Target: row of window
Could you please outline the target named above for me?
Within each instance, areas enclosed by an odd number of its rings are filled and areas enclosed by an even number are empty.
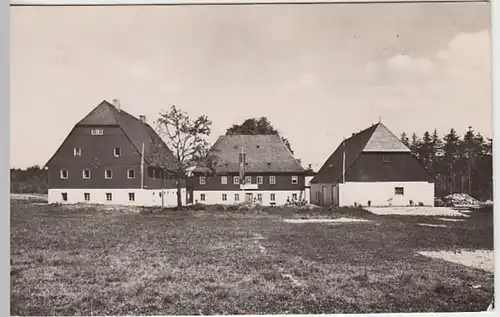
[[[90,179],[91,177],[91,173],[90,169],[86,169],[82,170],[82,178],[85,179]],[[60,170],[60,178],[62,179],[66,179],[69,177],[69,173],[67,169],[64,169]],[[105,169],[104,174],[105,179],[112,179],[113,177],[113,171],[111,170],[106,170]],[[133,169],[128,169],[127,172],[127,178],[130,179],[134,179],[135,177],[135,170]]]
[[[111,201],[113,200],[113,196],[112,193],[105,193],[106,197],[106,201]],[[64,192],[60,194],[63,201],[67,201],[68,199],[68,193]],[[85,201],[89,201],[91,200],[91,196],[90,193],[84,193],[84,199]],[[135,201],[135,193],[128,193],[129,201]]]
[[[115,157],[120,157],[122,152],[121,150],[122,149],[118,147],[113,149],[113,153]],[[82,156],[82,149],[80,148],[74,148],[74,156]]]
[[[262,202],[263,196],[263,194],[259,193],[258,192],[256,199],[258,200],[256,201]],[[271,202],[274,202],[276,199],[275,194],[273,193],[271,193],[269,197]],[[239,193],[235,193],[234,196],[234,201],[240,201],[240,195]],[[224,193],[223,193],[221,197],[223,202],[228,200],[228,195]],[[202,193],[200,195],[200,201],[206,201],[206,194]],[[293,193],[292,196],[292,200],[296,200],[299,198],[298,197],[297,193]],[[251,194],[250,194],[250,195],[254,196]]]
[[[228,176],[221,176],[221,184],[228,184]],[[257,184],[263,184],[264,178],[263,176],[257,176],[256,179]],[[269,176],[269,184],[276,184],[276,176]],[[200,185],[202,185],[206,184],[206,177],[204,176],[200,176],[199,181]],[[233,184],[240,184],[240,177],[238,176],[233,176]],[[252,176],[245,176],[245,184],[251,184],[252,182]],[[294,184],[298,184],[298,176],[292,176],[291,179],[291,183]]]

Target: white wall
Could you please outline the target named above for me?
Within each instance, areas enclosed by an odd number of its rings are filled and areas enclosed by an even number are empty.
[[[269,206],[271,203],[270,197],[271,193],[275,194],[275,201],[274,201],[277,206],[286,204],[287,198],[292,199],[292,195],[293,193],[297,194],[297,199],[304,198],[304,190],[301,197],[301,190],[292,190],[262,191],[251,190],[245,191],[229,191],[194,191],[194,197],[193,202],[196,203],[196,202],[208,205],[219,204],[225,204],[229,205],[241,203],[245,203],[245,193],[252,193],[254,198],[257,198],[257,194],[262,194],[262,205]],[[227,194],[227,201],[222,201],[222,194]],[[205,201],[200,200],[201,194],[205,194]],[[239,194],[239,199],[237,202],[235,199],[235,194]]]
[[[422,182],[348,182],[343,184],[339,184],[339,206],[352,206],[356,203],[364,206],[368,206],[368,201],[371,201],[371,206],[408,206],[411,199],[415,205],[421,203],[427,206],[434,206],[434,183]],[[404,195],[395,195],[395,187],[404,187]]]
[[[157,189],[153,190],[149,189],[139,189],[136,188],[132,189],[49,189],[48,194],[48,203],[60,203],[67,204],[82,203],[97,204],[120,205],[147,206],[162,206],[161,190]],[[177,189],[164,189],[164,206],[168,207],[177,206]],[[181,191],[183,206],[186,202],[186,191],[184,187]],[[84,193],[90,193],[90,201],[84,201]],[[106,193],[112,193],[112,201],[106,201]],[[129,193],[135,193],[135,201],[129,201]],[[62,193],[67,193],[67,201],[62,201]]]

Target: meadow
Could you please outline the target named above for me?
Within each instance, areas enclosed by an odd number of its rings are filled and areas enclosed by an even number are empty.
[[[235,211],[218,208],[179,211],[155,209],[132,210],[83,206],[57,206],[31,201],[11,200],[11,315],[172,315],[346,313],[405,312],[457,312],[486,310],[493,296],[493,273],[479,269],[418,255],[417,251],[450,250],[493,250],[493,219],[491,209],[476,210],[461,221],[447,221],[434,217],[374,215],[363,210],[346,208],[334,211],[297,211],[292,208]],[[365,222],[290,223],[283,219],[299,219],[308,217],[365,219]],[[423,222],[447,227],[420,226]]]

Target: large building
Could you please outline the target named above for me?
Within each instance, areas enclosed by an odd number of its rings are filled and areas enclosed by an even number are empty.
[[[326,206],[351,206],[355,205],[372,206],[404,206],[421,204],[430,206],[434,204],[434,185],[433,178],[421,163],[401,141],[381,122],[353,135],[340,144],[334,152],[327,160],[311,181],[311,203]]]
[[[173,176],[178,163],[177,159],[147,122],[143,115],[138,119],[120,108],[118,101],[114,100],[113,105],[104,100],[86,116],[76,124],[47,164],[49,185],[48,196],[49,203],[77,203],[120,204],[150,206],[173,206],[177,204],[176,182]],[[182,198],[186,199],[186,192],[183,188]]]
[[[264,205],[283,205],[288,201],[305,199],[305,178],[308,172],[292,154],[277,133],[273,135],[228,135],[220,136],[212,148],[212,152],[216,156],[214,167],[209,170],[205,167],[197,167],[193,172],[193,176],[188,190],[193,193],[194,202],[206,204],[234,204],[246,202],[255,202]],[[244,175],[240,177],[241,168],[244,167]]]

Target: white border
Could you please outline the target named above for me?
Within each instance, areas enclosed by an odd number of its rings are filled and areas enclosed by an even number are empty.
[[[408,0],[399,0],[371,1],[367,0],[333,1],[283,0],[273,1],[217,0],[219,1],[201,0],[180,1],[144,0],[129,1],[95,0],[88,1],[76,0],[53,0],[49,1],[39,0],[13,0],[10,5],[146,5],[167,5],[220,4],[240,4],[315,3],[362,3],[385,2],[389,3],[434,2],[490,2],[481,0],[453,0],[449,1],[429,0],[414,1]],[[0,126],[4,131],[0,135],[3,139],[1,143],[4,148],[1,152],[4,169],[0,169],[2,178],[6,183],[3,193],[6,201],[7,210],[10,210],[9,153],[10,135],[9,108],[9,63],[9,5],[6,1],[2,1],[0,7],[0,20],[1,26],[0,39],[2,46],[0,53],[0,74],[3,90],[0,94],[0,98],[3,98],[2,102],[0,118],[4,122]],[[498,1],[491,1],[492,27],[492,57],[493,131],[493,152],[496,153],[499,148],[499,143],[495,125],[499,118],[500,112],[496,111],[500,94],[499,74],[500,64],[497,60],[500,53],[499,45],[500,5]],[[496,198],[500,196],[498,185],[500,162],[494,154],[494,208],[497,208],[498,203]],[[458,315],[471,316],[494,316],[494,312],[480,312],[476,313],[441,313],[440,316],[454,316]],[[9,301],[10,287],[10,279],[7,274],[3,274],[6,283],[2,283],[5,294],[3,298]],[[395,313],[393,314],[379,314],[383,316],[435,316],[435,313],[411,313],[407,314]],[[5,248],[9,253],[10,247],[10,230],[1,230],[6,237],[1,242],[5,244]],[[500,271],[500,265],[499,256],[495,257],[495,272]],[[3,224],[8,224],[10,229],[9,214],[1,213],[4,218]],[[494,229],[495,245],[499,243],[500,233]],[[500,281],[495,275],[495,288],[500,290]],[[494,214],[495,229],[497,227],[500,217]],[[301,316],[315,316],[313,315],[273,315],[290,317]],[[352,314],[352,316],[371,316],[371,314]],[[9,313],[9,304],[1,306]],[[250,316],[261,317],[266,315],[246,315]],[[4,261],[8,268],[10,272],[8,262]],[[499,303],[497,294],[495,302]],[[334,316],[329,314],[324,316]]]

